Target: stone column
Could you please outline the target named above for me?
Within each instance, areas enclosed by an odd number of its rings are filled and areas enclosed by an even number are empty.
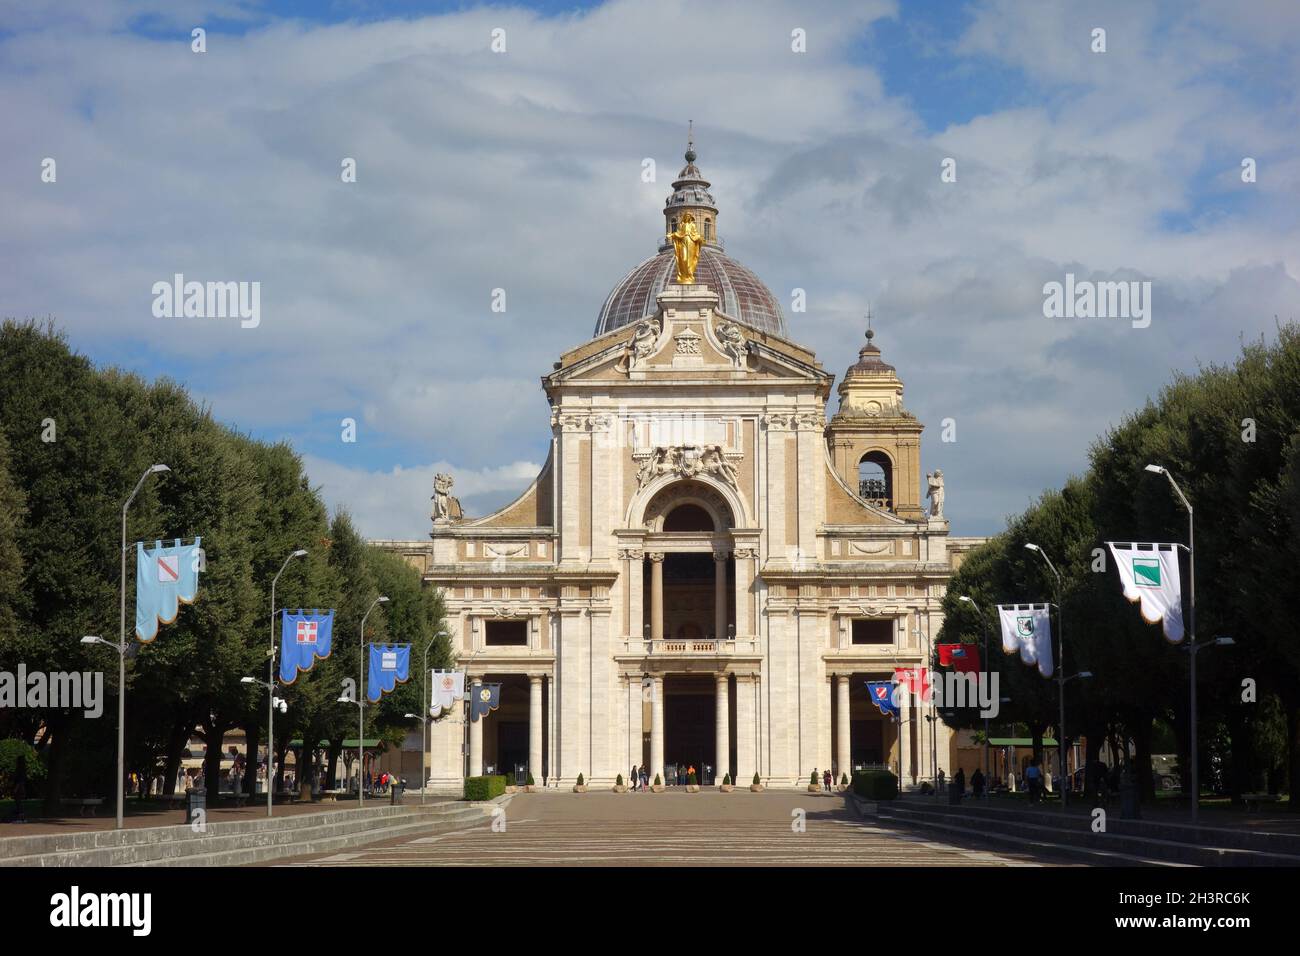
[[[715,768],[716,782],[721,783],[723,774],[731,772],[729,753],[730,749],[729,724],[729,676],[724,672],[716,677],[715,706]]]
[[[736,727],[737,747],[735,783],[747,787],[751,784],[754,773],[757,772],[756,697],[759,685],[757,679],[748,675],[736,675]]]
[[[643,711],[642,678],[639,674],[627,675],[627,707],[628,729],[626,762],[629,772],[633,766],[641,766],[643,759]]]
[[[483,772],[483,725],[486,715],[482,715],[476,720],[472,720],[469,729],[469,776],[481,776]],[[471,685],[470,710],[471,715],[482,683],[476,678]]]
[[[835,784],[840,783],[840,775],[851,774],[851,734],[850,711],[850,676],[841,674],[836,676],[837,711],[836,730],[836,758],[837,766]]]
[[[629,606],[628,619],[629,617],[628,637],[633,640],[642,640],[645,635],[643,605],[644,598],[643,594],[644,552],[639,549],[630,549],[627,570],[627,599]]]
[[[663,639],[663,563],[665,556],[663,552],[654,552],[646,554],[651,562],[651,635],[653,640],[658,641]]]
[[[757,631],[752,619],[751,610],[752,596],[750,592],[753,576],[753,563],[754,549],[742,549],[735,550],[733,556],[735,560],[735,576],[734,593],[735,597],[736,633],[738,637],[755,636]]]
[[[652,784],[657,774],[662,778],[664,768],[664,677],[656,675],[652,677],[651,726],[651,766],[649,778]]]
[[[725,640],[727,636],[728,612],[728,598],[726,585],[727,579],[727,564],[728,556],[727,552],[714,552],[715,564],[715,588],[714,592],[715,610],[715,636],[717,640]]]
[[[898,745],[901,753],[902,781],[900,779],[900,788],[911,785],[915,779],[915,770],[911,757],[911,695],[904,688],[900,688],[899,699]]]
[[[529,717],[529,742],[528,771],[532,776],[536,784],[540,786],[542,782],[542,759],[543,735],[542,676],[530,676]]]

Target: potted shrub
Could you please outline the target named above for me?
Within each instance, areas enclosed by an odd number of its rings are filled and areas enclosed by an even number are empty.
[[[577,778],[576,784],[573,788],[573,792],[578,793],[586,793],[588,788],[585,783],[584,775],[580,772]]]
[[[653,792],[660,793],[666,789],[662,783],[660,774],[656,773],[653,783],[651,788]]]
[[[624,784],[624,780],[620,772],[616,777],[616,782],[612,790],[617,793],[624,793],[628,792],[628,787]]]
[[[841,792],[846,791],[849,787],[849,780],[846,773],[842,773],[839,785],[839,789]]]
[[[731,778],[729,773],[725,774],[719,791],[726,793],[732,792],[734,789]]]
[[[810,773],[810,780],[807,789],[808,793],[819,793],[821,790],[821,786],[818,781],[818,776],[815,770]]]
[[[697,782],[696,774],[692,772],[688,774],[686,790],[689,793],[697,793],[700,789]]]
[[[762,785],[759,773],[755,771],[750,788],[751,792],[761,792],[764,790],[764,786]]]

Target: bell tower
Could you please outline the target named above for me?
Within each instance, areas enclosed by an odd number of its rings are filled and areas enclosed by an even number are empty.
[[[926,511],[921,503],[919,446],[923,426],[903,405],[903,385],[893,366],[882,361],[881,350],[873,343],[874,335],[869,316],[866,343],[860,351],[858,362],[849,367],[838,387],[840,406],[827,428],[827,441],[836,471],[851,488],[874,505],[909,520],[922,520]]]

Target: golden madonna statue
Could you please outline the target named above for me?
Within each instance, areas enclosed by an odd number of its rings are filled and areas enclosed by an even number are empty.
[[[701,247],[705,241],[696,227],[693,213],[686,212],[677,231],[668,233],[667,238],[672,241],[676,262],[676,284],[694,284],[696,271]]]

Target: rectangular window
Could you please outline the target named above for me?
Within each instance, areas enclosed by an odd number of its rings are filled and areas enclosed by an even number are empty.
[[[852,644],[857,645],[892,645],[894,641],[893,633],[894,623],[892,619],[853,619],[852,624]]]
[[[486,627],[485,640],[487,646],[528,646],[527,621],[523,620],[490,620],[485,622]]]

